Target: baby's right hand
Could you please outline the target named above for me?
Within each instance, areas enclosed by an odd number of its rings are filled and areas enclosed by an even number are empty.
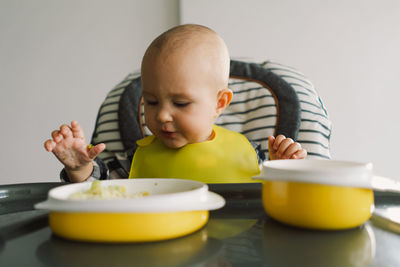
[[[94,158],[99,154],[105,149],[105,144],[102,143],[95,146],[88,145],[85,140],[83,131],[77,121],[72,121],[70,126],[65,124],[61,126],[59,130],[54,130],[51,135],[53,139],[48,139],[44,144],[45,149],[49,152],[53,152],[53,153],[57,158],[65,167],[66,170],[74,171],[78,171],[89,166]]]

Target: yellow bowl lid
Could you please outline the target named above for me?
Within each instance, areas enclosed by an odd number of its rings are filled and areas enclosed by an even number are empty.
[[[311,183],[323,184],[339,186],[344,186],[366,188],[372,188],[371,181],[373,177],[372,171],[373,167],[371,163],[366,163],[349,161],[329,160],[323,160],[305,159],[303,160],[279,160],[267,161],[263,163],[260,175],[259,175],[252,178],[258,180],[271,181],[275,180],[280,181],[287,181]]]

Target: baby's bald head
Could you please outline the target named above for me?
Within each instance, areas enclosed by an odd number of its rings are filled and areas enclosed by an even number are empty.
[[[228,84],[230,59],[228,51],[224,42],[215,32],[206,27],[198,25],[181,25],[166,31],[154,40],[146,51],[142,61],[142,89],[144,104],[145,121],[151,132],[169,148],[182,148],[185,144],[203,142],[213,137],[213,127],[215,120],[229,104],[232,98],[232,91],[227,88]]]
[[[144,66],[147,64],[154,64],[156,61],[167,64],[168,61],[168,67],[180,65],[182,68],[189,67],[196,67],[196,64],[201,65],[203,69],[206,69],[210,72],[206,75],[214,81],[217,89],[227,88],[228,84],[230,60],[229,53],[225,43],[219,35],[211,29],[204,26],[191,24],[186,24],[175,27],[163,33],[152,42],[146,51],[142,61],[142,74],[145,70]],[[198,73],[201,75],[205,73]]]

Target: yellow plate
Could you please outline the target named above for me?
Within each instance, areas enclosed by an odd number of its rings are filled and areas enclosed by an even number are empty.
[[[88,190],[92,183],[71,184],[55,188],[49,191],[47,200],[36,205],[35,208],[50,210],[49,223],[52,230],[56,235],[73,240],[96,242],[145,242],[156,241],[174,238],[189,234],[201,228],[207,223],[209,216],[209,210],[221,208],[226,202],[221,196],[209,191],[207,185],[196,181],[176,179],[123,179],[117,180],[102,181],[100,186],[124,186],[127,194],[136,196],[142,192],[146,192],[150,195],[132,198],[104,199],[70,199],[71,194]]]

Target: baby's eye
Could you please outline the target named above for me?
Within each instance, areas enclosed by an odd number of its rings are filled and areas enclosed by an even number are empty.
[[[156,105],[159,103],[157,101],[145,100],[145,103],[148,105]]]
[[[174,102],[174,105],[177,107],[182,107],[180,108],[188,106],[190,103],[191,102]]]

